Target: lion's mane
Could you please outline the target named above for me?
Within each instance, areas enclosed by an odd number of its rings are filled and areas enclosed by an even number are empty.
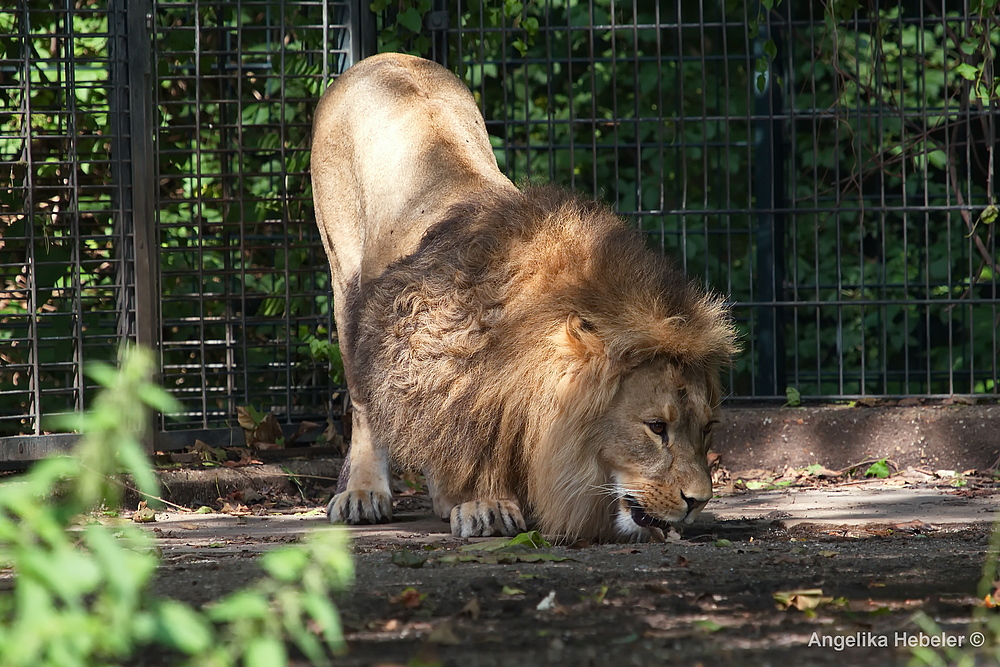
[[[696,287],[645,246],[643,238],[607,209],[554,188],[530,188],[525,191],[493,194],[453,207],[445,219],[429,229],[416,252],[392,264],[384,274],[359,287],[349,344],[356,368],[379,369],[354,379],[374,434],[403,466],[434,471],[434,483],[455,499],[497,498],[513,492],[525,513],[534,517],[543,532],[562,536],[609,535],[607,496],[598,488],[609,480],[596,454],[597,422],[614,398],[624,374],[659,355],[706,372],[717,403],[719,370],[736,350],[735,332],[723,300]],[[567,328],[574,315],[588,336],[577,340]]]

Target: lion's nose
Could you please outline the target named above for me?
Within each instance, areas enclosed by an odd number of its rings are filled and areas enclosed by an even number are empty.
[[[707,504],[708,500],[700,500],[696,498],[686,496],[682,492],[681,497],[686,502],[688,510],[686,516],[690,516],[698,511]]]

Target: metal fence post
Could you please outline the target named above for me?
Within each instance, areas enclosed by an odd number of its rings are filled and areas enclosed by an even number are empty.
[[[763,86],[758,85],[757,77],[751,77],[754,97],[753,146],[754,173],[753,188],[755,215],[756,265],[757,275],[754,298],[759,305],[756,309],[757,322],[755,396],[782,395],[786,386],[785,371],[785,353],[782,309],[778,303],[783,300],[782,292],[784,279],[784,196],[784,171],[780,114],[781,100],[778,88],[774,85],[777,68],[774,61],[765,55],[763,45],[771,36],[766,14],[760,12],[759,3],[754,3],[759,16],[764,16],[754,45],[754,57],[767,59],[767,68],[763,73]]]
[[[156,132],[152,49],[153,8],[151,0],[127,0],[127,31],[131,172],[131,205],[135,267],[135,338],[137,343],[151,349],[159,363],[161,338],[160,323],[159,246],[155,205],[156,175],[154,136]],[[154,427],[146,448],[153,449],[158,427]]]
[[[350,0],[350,19],[349,23],[351,46],[351,60],[348,67],[367,57],[377,53],[377,30],[375,13],[370,8],[371,3],[367,0]]]
[[[432,47],[431,58],[446,68],[449,66],[448,59],[448,32],[450,19],[447,0],[434,0],[432,11],[425,16],[425,27],[430,31],[432,38]]]

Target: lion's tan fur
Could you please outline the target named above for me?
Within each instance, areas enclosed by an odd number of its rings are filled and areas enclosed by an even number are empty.
[[[595,490],[609,480],[597,457],[594,427],[615,395],[624,374],[660,355],[712,377],[718,401],[717,372],[734,350],[733,332],[721,299],[705,296],[643,247],[642,239],[603,207],[585,204],[555,189],[533,189],[523,193],[504,193],[461,206],[430,232],[415,254],[394,264],[361,293],[365,311],[357,339],[360,364],[381,371],[362,383],[361,399],[369,407],[373,425],[392,444],[394,456],[405,465],[431,470],[443,493],[458,500],[515,496],[547,532],[560,535],[609,537],[607,497]],[[574,328],[574,316],[593,330]]]
[[[477,117],[415,129],[418,145],[399,148],[417,163],[379,162],[379,153],[365,158],[356,138],[369,120],[350,114],[345,126],[318,131],[312,163],[317,210],[334,273],[338,329],[344,345],[351,393],[367,419],[373,449],[386,448],[399,464],[428,471],[442,495],[457,503],[483,498],[516,500],[547,534],[612,539],[609,474],[602,448],[607,446],[607,413],[625,379],[638,368],[658,362],[705,379],[712,410],[719,404],[719,370],[736,350],[735,333],[722,300],[693,286],[645,247],[642,238],[605,208],[551,188],[517,190],[498,174],[482,124],[467,92],[444,70],[404,56],[384,56],[372,66],[392,70],[391,80],[410,77],[403,102],[385,112],[441,120],[438,106],[422,107],[433,96],[425,77],[459,101],[447,112]],[[330,126],[351,106],[347,92],[378,90],[378,81],[369,77],[341,90],[319,113]],[[376,190],[363,175],[380,172],[398,191]]]

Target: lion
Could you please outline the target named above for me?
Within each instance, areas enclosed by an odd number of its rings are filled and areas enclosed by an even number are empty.
[[[392,465],[424,472],[435,510],[457,536],[512,536],[531,526],[559,540],[640,541],[658,537],[672,524],[692,521],[713,495],[707,455],[721,397],[720,372],[738,349],[735,331],[724,299],[689,282],[606,207],[550,186],[519,189],[500,172],[474,98],[454,74],[430,61],[406,55],[382,54],[361,61],[342,75],[320,99],[314,121],[311,171],[317,220],[331,268],[335,318],[353,410],[352,442],[337,489],[326,510],[332,523],[380,523],[392,520],[390,472]]]

